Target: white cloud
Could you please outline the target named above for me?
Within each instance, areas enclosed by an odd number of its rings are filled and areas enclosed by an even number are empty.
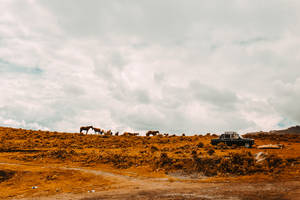
[[[298,93],[300,76],[299,37],[299,2],[278,0],[266,3],[259,1],[164,1],[101,1],[96,0],[82,1],[12,1],[1,1],[0,26],[0,93],[5,95],[0,95],[0,125],[9,125],[40,129],[78,131],[79,126],[89,124],[107,129],[120,130],[144,131],[148,129],[157,129],[170,132],[221,132],[228,129],[242,131],[275,129],[279,127],[300,123],[296,102],[299,97]]]

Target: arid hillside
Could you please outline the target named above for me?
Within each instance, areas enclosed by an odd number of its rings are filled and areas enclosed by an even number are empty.
[[[300,134],[300,126],[294,126],[286,129],[280,130],[272,130],[268,132],[262,132],[264,131],[257,132],[247,133],[247,135],[255,135],[259,134],[274,135],[286,135],[284,134],[296,135]]]
[[[253,148],[248,148],[221,144],[217,146],[211,146],[210,140],[219,136],[214,135],[176,136],[165,136],[161,135],[153,136],[117,136],[87,135],[76,133],[66,133],[28,130],[0,127],[0,174],[0,196],[4,198],[15,197],[19,198],[34,195],[48,195],[68,192],[79,193],[96,187],[105,190],[109,190],[115,182],[114,178],[100,177],[92,178],[91,174],[78,170],[78,168],[99,169],[112,173],[132,177],[165,178],[172,181],[179,179],[191,179],[195,181],[222,181],[227,180],[232,181],[271,180],[299,180],[300,174],[300,134],[273,134],[269,133],[249,134],[245,136],[255,138],[255,144]],[[283,145],[283,149],[258,149],[256,145],[271,144],[279,144]],[[31,188],[36,185],[43,186],[43,190]],[[65,184],[70,186],[61,189]]]

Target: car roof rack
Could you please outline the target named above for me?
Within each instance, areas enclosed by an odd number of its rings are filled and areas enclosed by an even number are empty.
[[[237,132],[233,131],[228,131],[224,132],[224,134],[237,134]]]

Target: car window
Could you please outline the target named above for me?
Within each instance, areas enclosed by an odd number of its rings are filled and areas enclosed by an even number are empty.
[[[235,134],[231,136],[233,137],[231,138],[235,139],[239,139],[239,135],[237,134]]]
[[[225,137],[225,139],[230,139],[230,135],[228,134],[226,134]]]

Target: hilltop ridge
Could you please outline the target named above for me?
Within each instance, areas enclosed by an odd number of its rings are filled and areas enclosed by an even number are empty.
[[[278,130],[272,130],[268,132],[263,131],[255,132],[245,133],[250,135],[253,134],[278,134],[276,135],[290,134],[294,135],[295,134],[300,134],[300,126],[298,125],[294,126],[293,126],[286,129]]]

